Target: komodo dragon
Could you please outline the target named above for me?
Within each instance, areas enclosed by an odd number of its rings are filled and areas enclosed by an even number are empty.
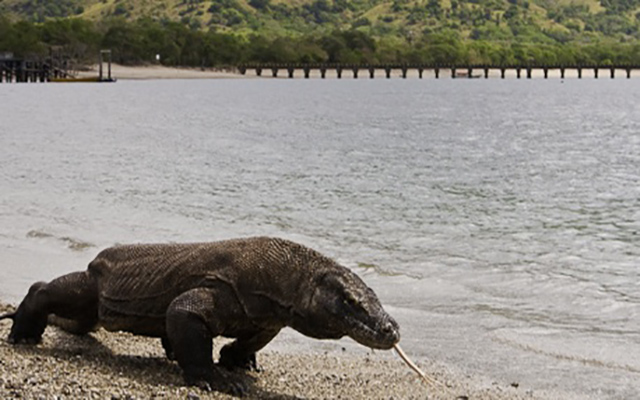
[[[0,317],[14,319],[8,339],[10,343],[38,344],[50,318],[71,334],[86,334],[100,326],[110,331],[126,331],[136,334],[160,338],[169,359],[176,360],[183,371],[186,383],[209,390],[213,389],[237,393],[243,389],[228,381],[212,360],[212,337],[223,336],[237,339],[221,348],[218,365],[229,368],[257,369],[255,353],[272,340],[283,327],[289,326],[303,334],[317,339],[336,339],[347,335],[369,348],[389,349],[399,341],[399,327],[395,320],[385,312],[373,291],[353,272],[315,251],[296,243],[276,238],[257,237],[208,243],[180,244],[142,244],[111,247],[104,250],[90,263],[86,271],[67,274],[48,283],[40,282],[33,284],[15,312]]]

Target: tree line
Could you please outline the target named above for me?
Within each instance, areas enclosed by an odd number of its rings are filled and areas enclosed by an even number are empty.
[[[455,29],[445,29],[435,32],[423,32],[417,35],[375,37],[358,28],[340,29],[296,35],[278,36],[254,33],[246,34],[198,30],[177,22],[140,19],[132,22],[116,18],[98,22],[75,18],[46,20],[42,23],[10,20],[0,16],[0,51],[11,51],[19,58],[46,57],[51,47],[61,48],[82,63],[94,63],[100,49],[112,49],[115,62],[127,65],[156,63],[156,55],[160,56],[160,63],[169,66],[214,67],[223,68],[248,63],[347,63],[359,64],[380,63],[485,64],[501,65],[510,64],[540,64],[557,65],[594,64],[640,64],[640,42],[625,42],[602,38],[596,41],[570,42],[555,39],[550,35],[543,40],[528,41],[511,38],[507,40],[488,40],[485,35],[479,34],[474,38],[462,38]]]

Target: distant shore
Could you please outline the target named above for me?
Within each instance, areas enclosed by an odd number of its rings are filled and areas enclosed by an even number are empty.
[[[101,330],[85,337],[75,337],[52,327],[47,328],[41,344],[37,346],[11,345],[5,342],[12,322],[5,320],[0,322],[0,398],[52,398],[56,396],[71,398],[100,398],[123,399],[141,398],[228,399],[233,397],[216,392],[209,393],[184,385],[179,367],[167,359],[158,340],[121,333],[111,333]],[[539,399],[532,393],[510,386],[506,387],[495,384],[479,384],[468,376],[455,376],[441,367],[419,363],[424,370],[448,387],[427,387],[400,361],[387,352],[372,354],[352,354],[345,350],[341,352],[310,352],[302,354],[296,352],[267,349],[258,355],[258,361],[265,371],[258,373],[230,372],[229,378],[245,383],[249,390],[245,398],[254,399],[442,399],[504,400]],[[0,314],[10,310],[10,306],[0,303]]]
[[[271,70],[264,71],[259,78],[254,70],[248,70],[245,75],[234,69],[227,70],[210,68],[169,67],[161,65],[126,66],[118,64],[112,64],[111,76],[116,79],[128,80],[181,79],[273,79]],[[94,65],[79,72],[78,78],[94,77],[98,76],[99,70],[98,65]],[[562,80],[559,69],[550,69],[548,79],[553,80]],[[593,69],[584,68],[582,72],[583,79],[594,79],[595,75]],[[544,79],[543,69],[532,69],[532,79]],[[489,79],[501,80],[500,71],[492,68],[489,72]],[[565,79],[578,79],[577,70],[573,69],[567,69]],[[451,71],[444,67],[440,72],[439,79],[451,79]],[[510,80],[517,79],[516,69],[508,69],[504,77]],[[408,79],[419,79],[418,70],[409,68],[407,75]],[[434,70],[424,70],[423,79],[436,79]],[[359,74],[359,79],[364,80],[370,79],[368,70],[360,69]],[[472,78],[484,79],[484,72],[479,69],[474,69]],[[312,69],[310,73],[310,79],[321,79],[320,70]],[[375,75],[375,79],[386,79],[384,69],[377,69]],[[327,69],[326,78],[331,79],[338,78],[335,70]],[[344,70],[341,77],[348,80],[353,79],[353,73],[349,70]],[[390,79],[402,79],[400,70],[392,70]],[[616,70],[616,79],[626,79],[626,72],[622,70]],[[289,79],[287,70],[280,70],[277,79]],[[600,79],[610,79],[608,70],[600,70]],[[302,70],[296,70],[293,75],[297,79],[304,79],[304,74]],[[458,79],[467,79],[466,70],[460,70]],[[633,70],[631,76],[640,78],[640,71]],[[526,71],[522,71],[521,80],[527,80]],[[104,67],[103,76],[107,77],[107,68],[105,63]]]

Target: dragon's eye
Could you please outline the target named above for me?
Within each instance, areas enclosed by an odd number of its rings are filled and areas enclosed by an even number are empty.
[[[347,296],[345,300],[344,299],[344,303],[350,306],[356,306],[360,303],[352,296]]]

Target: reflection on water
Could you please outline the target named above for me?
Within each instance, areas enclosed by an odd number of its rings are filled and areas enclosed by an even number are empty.
[[[640,272],[635,264],[640,254],[640,117],[637,108],[640,84],[637,80],[559,81],[328,81],[123,81],[113,85],[12,85],[2,88],[3,110],[0,139],[0,244],[6,256],[0,267],[0,294],[14,301],[24,293],[26,283],[82,268],[101,248],[118,242],[197,241],[261,234],[283,236],[306,243],[353,268],[373,286],[403,325],[403,340],[414,354],[436,359],[494,379],[514,380],[531,389],[577,393],[576,397],[623,398],[640,392]]]

